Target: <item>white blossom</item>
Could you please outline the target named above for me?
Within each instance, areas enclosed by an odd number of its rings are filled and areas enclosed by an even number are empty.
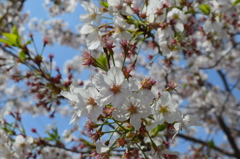
[[[81,14],[80,16],[80,20],[84,22],[85,23],[90,23],[97,22],[95,23],[99,24],[101,20],[102,14],[99,10],[97,6],[91,1],[87,2],[88,1],[84,1],[83,0],[82,5],[84,8],[88,13],[86,14]]]
[[[130,29],[131,26],[127,23],[125,22],[123,18],[121,18],[119,14],[115,16],[114,19],[114,25],[115,25],[114,29],[113,38],[117,40],[118,41],[123,40],[121,39],[130,40],[132,36],[127,30]]]
[[[120,107],[125,99],[129,92],[128,87],[128,83],[124,76],[123,72],[118,68],[117,67],[113,67],[109,69],[107,75],[100,73],[96,74],[92,80],[92,81],[95,86],[99,91],[99,93],[96,100],[97,102],[100,106],[104,106],[111,103],[115,108]]]
[[[150,103],[149,103],[145,100],[144,99],[142,95],[140,94],[133,93],[124,101],[123,106],[117,109],[113,112],[113,117],[118,120],[121,121],[122,121],[126,120],[130,118],[130,122],[133,127],[137,130],[141,127],[141,118],[145,118],[149,116],[150,114]]]
[[[90,24],[87,24],[83,25],[80,31],[81,34],[88,34],[86,39],[86,43],[89,50],[94,50],[98,48],[101,44],[102,43],[101,38],[101,34],[97,26]]]
[[[157,123],[161,125],[165,121],[169,123],[173,123],[175,121],[179,120],[180,116],[178,108],[178,104],[174,101],[172,101],[171,96],[169,92],[165,92],[161,95],[160,99],[157,100],[152,107],[152,113],[154,118]]]

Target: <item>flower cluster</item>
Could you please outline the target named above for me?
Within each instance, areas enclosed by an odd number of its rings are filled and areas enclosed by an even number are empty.
[[[133,127],[135,129],[130,129],[130,132],[140,132],[146,129],[150,132],[159,125],[168,125],[166,124],[174,125],[176,132],[180,131],[180,129],[193,125],[199,125],[193,122],[184,125],[184,121],[190,118],[182,116],[177,103],[172,99],[170,93],[166,91],[162,93],[160,97],[155,96],[151,89],[156,82],[147,77],[143,81],[139,81],[133,77],[125,78],[124,74],[120,68],[113,66],[108,70],[107,74],[103,73],[98,73],[92,78],[92,82],[88,83],[84,88],[74,87],[72,84],[69,92],[63,91],[62,90],[61,95],[68,98],[74,109],[74,114],[70,123],[74,122],[77,117],[81,117],[88,116],[92,122],[96,123],[105,119],[111,119],[120,125],[127,122],[129,127]],[[107,108],[113,109],[112,114],[104,118],[104,108]],[[100,139],[101,135],[100,129],[97,136],[95,134],[94,140]],[[107,153],[110,149],[108,148],[99,148],[105,150],[99,153]],[[120,145],[123,146],[130,144],[127,141]],[[115,132],[121,132],[116,127]],[[152,146],[156,145],[153,141]]]

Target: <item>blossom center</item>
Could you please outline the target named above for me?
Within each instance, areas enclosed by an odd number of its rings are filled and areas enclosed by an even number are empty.
[[[115,94],[119,93],[120,91],[121,93],[121,85],[113,84],[114,85],[110,88],[110,92],[111,91]]]
[[[114,7],[118,10],[121,10],[122,9],[122,5],[120,4],[119,4],[116,6]]]
[[[86,103],[90,105],[94,105],[93,106],[96,104],[95,100],[91,97],[88,98]]]
[[[115,27],[115,32],[117,33],[121,33],[125,30],[124,29],[117,25]]]
[[[134,105],[131,104],[129,108],[128,107],[128,111],[130,112],[130,114],[138,113],[137,112],[138,107]]]
[[[167,114],[171,111],[169,111],[169,107],[167,106],[160,106],[159,111],[159,112],[163,114]]]
[[[95,14],[91,14],[88,16],[92,18],[95,19],[97,15]]]
[[[25,143],[21,143],[20,146],[20,147],[24,148],[22,147],[25,147]]]
[[[179,19],[179,15],[178,14],[174,14],[173,17],[173,19]]]
[[[68,102],[70,103],[72,107],[76,106],[77,102],[73,101]]]

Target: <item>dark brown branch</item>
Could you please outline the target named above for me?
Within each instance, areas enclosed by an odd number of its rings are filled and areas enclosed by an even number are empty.
[[[224,58],[226,56],[230,53],[232,49],[230,49],[227,53],[219,58],[214,65],[206,67],[199,67],[199,69],[210,69],[216,67]]]
[[[10,51],[6,49],[6,48],[1,45],[0,44],[0,48],[5,52],[3,53],[6,53],[14,58],[20,59],[19,58],[19,57]],[[34,70],[37,70],[37,68],[33,65],[26,61],[22,64],[24,64],[30,68]]]
[[[230,92],[230,89],[226,78],[225,77],[224,73],[220,70],[217,71],[221,78],[223,82],[225,88],[227,92]]]
[[[229,129],[224,121],[224,119],[220,116],[216,116],[220,126],[221,127],[223,131],[226,135],[230,144],[233,149],[235,154],[234,156],[239,159],[240,159],[240,150],[239,150],[235,141],[232,135],[231,136],[231,132],[230,129]]]
[[[208,143],[199,139],[198,139],[188,136],[181,134],[177,134],[177,136],[184,139],[192,142],[201,144],[205,146],[208,146]],[[236,155],[232,153],[227,152],[224,150],[216,146],[213,146],[212,149],[219,152],[224,155],[231,157],[235,157]]]

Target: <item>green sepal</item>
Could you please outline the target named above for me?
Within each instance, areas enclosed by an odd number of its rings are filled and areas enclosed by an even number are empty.
[[[106,71],[107,69],[107,58],[103,55],[105,54],[100,54],[99,58],[96,58],[97,66],[95,66],[103,69]]]

